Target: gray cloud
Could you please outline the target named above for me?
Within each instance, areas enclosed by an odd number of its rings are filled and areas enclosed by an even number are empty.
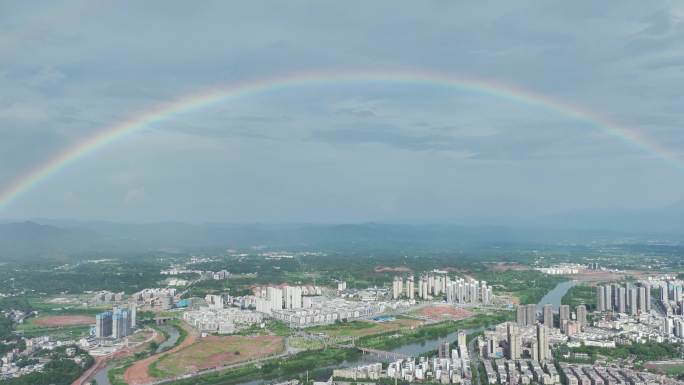
[[[178,1],[101,3],[88,1],[4,3],[0,15],[0,170],[0,189],[65,148],[108,127],[183,96],[228,84],[310,71],[405,68],[505,83],[574,104],[632,128],[674,153],[684,153],[681,107],[684,103],[684,7],[674,2],[629,0],[621,2],[572,1],[396,2],[308,2],[298,0],[281,3],[207,1],[197,5]],[[641,148],[563,114],[500,97],[425,84],[408,85],[360,82],[283,88],[248,94],[170,117],[106,146],[50,178],[0,213],[0,217],[44,216],[144,220],[167,219],[218,220],[384,220],[401,216],[427,219],[464,213],[488,216],[502,210],[513,216],[532,207],[542,213],[581,208],[663,205],[684,198],[681,171]],[[415,197],[430,196],[429,203]]]

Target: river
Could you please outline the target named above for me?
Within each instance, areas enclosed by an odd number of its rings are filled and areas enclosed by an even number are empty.
[[[440,341],[446,340],[452,343],[457,339],[457,331],[453,331],[444,337],[440,337],[419,342],[409,343],[389,350],[389,351],[415,357],[436,349]],[[577,281],[565,281],[560,283],[543,297],[537,305],[537,307],[540,312],[544,304],[552,304],[557,312],[562,298],[570,288],[576,285]],[[364,363],[378,362],[378,357],[371,355],[362,355],[358,359],[346,361],[331,365],[322,368],[327,369],[331,369],[354,366]],[[171,327],[165,330],[169,333],[170,338],[159,346],[160,349],[166,346],[172,346],[178,338],[178,333],[175,328]],[[107,372],[112,368],[108,366],[96,374],[97,385],[111,385],[107,377]],[[235,385],[260,385],[275,382],[271,380],[254,380],[241,383]],[[465,330],[467,334],[477,333],[486,329],[485,327],[479,327]]]
[[[569,289],[577,285],[577,281],[572,280],[570,281],[565,281],[558,284],[555,288],[550,291],[541,299],[537,305],[538,312],[542,312],[544,304],[553,304],[554,312],[558,312],[559,308],[561,304],[562,297],[566,294]]]
[[[158,327],[170,336],[166,340],[159,345],[155,353],[159,353],[164,350],[173,346],[174,346],[179,337],[179,332],[177,328],[169,325],[161,325]]]
[[[158,353],[164,350],[173,346],[176,342],[180,336],[178,331],[175,327],[168,325],[160,325],[159,328],[166,332],[170,336],[166,340],[159,345],[155,353]],[[94,378],[96,381],[97,385],[111,385],[108,376],[109,371],[114,368],[114,365],[111,363],[104,368],[100,370],[95,374]]]

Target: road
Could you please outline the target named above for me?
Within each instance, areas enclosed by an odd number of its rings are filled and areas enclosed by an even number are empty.
[[[475,348],[477,343],[477,338],[472,338],[468,345],[468,353],[470,357],[472,365],[474,368],[475,373],[471,376],[474,378],[473,385],[481,385],[481,381],[478,370],[480,363],[480,359],[479,352],[477,352]]]
[[[110,359],[114,357],[120,357],[131,352],[136,348],[155,339],[157,336],[157,331],[152,328],[152,335],[144,341],[118,351],[102,356],[96,358],[94,364],[72,383],[72,385],[82,385],[87,383],[93,379],[98,371],[103,370],[107,365]]]
[[[219,372],[240,367],[243,366],[263,362],[274,359],[285,358],[291,354],[286,351],[281,354],[265,357],[255,359],[241,362],[233,364],[221,366],[192,373],[181,376],[169,378],[164,379],[153,382],[146,383],[140,385],[159,385],[183,379],[188,379],[197,377],[205,375],[210,373]]]

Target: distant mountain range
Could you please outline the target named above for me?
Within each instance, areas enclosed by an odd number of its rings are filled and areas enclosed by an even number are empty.
[[[617,209],[589,210],[570,212],[548,217],[536,223],[538,225],[553,226],[559,228],[568,228],[601,229],[625,232],[655,234],[656,233],[673,235],[678,234],[684,234],[684,201],[679,202],[661,208],[643,209]]]
[[[636,242],[654,240],[684,241],[684,202],[660,209],[640,210],[598,210],[569,213],[526,221],[502,220],[500,226],[481,222],[477,224],[429,224],[420,225],[367,223],[363,224],[296,224],[280,225],[258,224],[228,224],[216,223],[206,224],[166,223],[132,224],[43,219],[24,222],[12,222],[0,224],[0,260],[21,259],[39,257],[89,257],[125,255],[155,251],[176,252],[258,247],[298,249],[377,250],[450,250],[481,245],[542,244],[605,242]]]

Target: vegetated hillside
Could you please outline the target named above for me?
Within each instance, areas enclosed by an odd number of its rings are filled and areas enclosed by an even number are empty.
[[[566,244],[619,240],[646,240],[644,234],[595,230],[545,228],[519,228],[495,226],[425,225],[379,224],[375,223],[327,225],[313,224],[295,224],[281,225],[249,224],[245,225],[216,223],[198,225],[178,223],[126,224],[102,222],[46,221],[42,223],[30,222],[0,224],[0,260],[11,260],[41,257],[86,257],[110,256],[153,251],[176,252],[258,247],[297,249],[322,249],[344,251],[385,252],[407,253],[424,251],[445,252],[493,246],[501,247],[525,245]]]
[[[24,260],[33,258],[52,257],[65,257],[79,255],[85,253],[110,252],[136,249],[137,245],[120,243],[87,229],[63,228],[31,222],[0,224],[0,260]]]

